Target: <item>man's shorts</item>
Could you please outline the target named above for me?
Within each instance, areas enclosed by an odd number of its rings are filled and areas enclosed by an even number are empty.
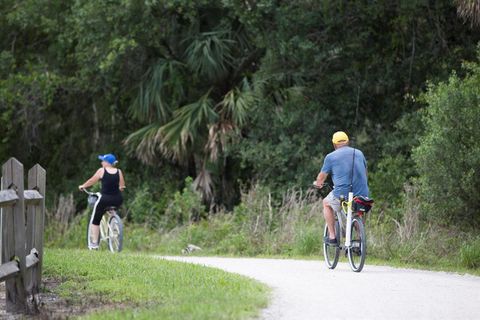
[[[333,191],[331,192],[330,192],[324,200],[325,201],[326,201],[329,206],[336,212],[340,212],[341,208],[341,204],[340,200],[333,195]]]

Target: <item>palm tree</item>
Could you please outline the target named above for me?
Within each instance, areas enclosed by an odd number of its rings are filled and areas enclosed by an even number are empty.
[[[183,32],[179,41],[171,46],[177,48],[177,54],[160,56],[149,69],[139,87],[137,97],[131,108],[132,116],[147,124],[126,138],[126,145],[145,163],[150,163],[159,155],[187,165],[193,165],[196,173],[194,185],[202,194],[205,201],[210,203],[224,201],[222,194],[227,188],[224,180],[227,158],[227,150],[230,144],[240,137],[241,129],[247,121],[250,112],[259,97],[248,74],[256,67],[253,63],[260,58],[261,51],[250,46],[248,37],[241,28],[223,23],[214,30],[206,32]],[[217,188],[219,192],[215,192],[214,184],[222,184],[221,188]]]
[[[456,0],[457,10],[458,15],[465,19],[466,20],[470,21],[472,27],[476,26],[480,26],[480,0]]]

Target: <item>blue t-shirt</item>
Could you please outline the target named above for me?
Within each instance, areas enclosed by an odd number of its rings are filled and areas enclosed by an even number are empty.
[[[347,198],[350,191],[350,187],[353,161],[355,161],[355,166],[353,172],[353,192],[354,196],[369,196],[369,191],[367,181],[367,174],[366,170],[367,166],[366,160],[363,154],[360,150],[346,146],[337,149],[326,156],[324,162],[321,172],[331,175],[334,185],[333,193],[336,198],[340,198],[341,195]],[[355,160],[353,160],[353,153],[355,150]]]

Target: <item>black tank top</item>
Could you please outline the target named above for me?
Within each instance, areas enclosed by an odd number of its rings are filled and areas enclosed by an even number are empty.
[[[108,172],[105,168],[104,170],[104,174],[101,180],[102,187],[101,190],[101,194],[104,195],[116,195],[120,194],[119,185],[120,177],[118,168],[116,173],[112,174],[108,173]]]

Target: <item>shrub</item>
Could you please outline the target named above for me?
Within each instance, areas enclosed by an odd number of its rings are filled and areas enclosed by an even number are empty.
[[[461,220],[467,221],[473,218],[479,219],[480,204],[480,64],[471,64],[467,65],[468,74],[463,80],[454,73],[447,82],[436,85],[430,85],[425,97],[428,106],[424,116],[424,120],[426,129],[418,147],[414,149],[413,154],[420,177],[421,187],[420,192],[422,197],[426,202],[425,210],[437,218],[452,220],[454,216],[456,221]]]
[[[194,220],[198,220],[203,217],[206,217],[205,206],[203,205],[201,195],[195,191],[192,185],[193,181],[191,177],[188,177],[185,181],[185,186],[181,193],[177,191],[174,195],[173,200],[168,205],[166,209],[163,225],[169,228],[174,228],[175,226],[184,224]]]
[[[377,165],[376,170],[369,175],[369,183],[372,196],[376,199],[380,199],[385,202],[389,203],[393,205],[397,204],[401,201],[401,197],[404,185],[407,181],[408,175],[405,173],[410,171],[409,164],[403,155],[386,155]]]
[[[135,223],[146,223],[153,226],[157,226],[160,222],[163,214],[165,210],[165,203],[161,201],[155,199],[150,187],[145,184],[142,187],[138,188],[134,195],[132,200],[128,202],[127,208],[128,212],[128,216],[131,221]]]

